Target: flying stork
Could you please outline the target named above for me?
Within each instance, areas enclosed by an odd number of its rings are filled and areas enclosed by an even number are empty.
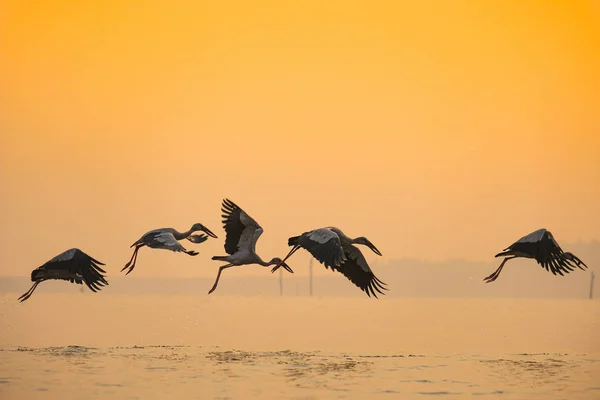
[[[201,243],[208,239],[205,235],[193,235],[191,240],[190,236],[193,232],[202,231],[214,238],[218,237],[201,223],[195,223],[187,232],[179,232],[172,228],[164,228],[152,230],[146,233],[129,247],[135,247],[132,257],[126,265],[122,268],[121,272],[128,268],[126,275],[130,273],[134,268],[137,261],[137,256],[138,252],[142,247],[147,246],[151,248],[164,249],[176,252],[183,252],[193,257],[199,253],[195,251],[187,251],[177,240],[187,239],[194,243]]]
[[[212,260],[224,261],[229,263],[220,267],[213,287],[209,290],[208,294],[212,293],[217,287],[221,274],[223,270],[234,266],[238,266],[256,264],[266,267],[273,265],[280,265],[293,274],[293,271],[287,264],[277,257],[268,262],[263,261],[260,256],[256,253],[256,242],[263,233],[263,229],[257,222],[238,206],[229,199],[224,199],[222,203],[222,214],[224,229],[226,232],[226,238],[224,246],[225,250],[229,255],[225,256],[213,256]]]
[[[91,291],[96,292],[109,283],[102,274],[106,272],[98,265],[104,265],[103,263],[91,257],[79,249],[73,248],[58,255],[32,271],[30,280],[34,283],[28,291],[17,299],[21,302],[27,300],[33,293],[39,284],[46,280],[64,280],[79,284],[85,283]]]
[[[495,281],[498,277],[504,266],[507,261],[518,257],[535,259],[542,267],[556,275],[557,273],[563,276],[563,273],[568,273],[578,267],[583,270],[587,268],[586,264],[570,252],[564,252],[554,238],[551,232],[545,229],[540,229],[523,237],[496,255],[495,257],[506,256],[498,268],[490,275],[483,279],[487,283]]]
[[[366,237],[358,237],[353,239],[347,236],[339,229],[335,227],[327,227],[306,232],[298,236],[289,238],[288,245],[293,246],[291,250],[281,263],[286,261],[297,249],[304,248],[316,259],[326,267],[341,273],[369,296],[373,295],[377,299],[377,293],[384,294],[383,290],[388,290],[385,283],[380,280],[374,275],[362,253],[354,244],[361,244],[367,246],[375,253],[381,257],[381,253]],[[279,263],[272,269],[273,273],[280,267]]]

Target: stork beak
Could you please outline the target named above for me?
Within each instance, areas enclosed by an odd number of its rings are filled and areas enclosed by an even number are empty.
[[[368,242],[368,247],[375,253],[380,256],[382,256],[382,253],[370,242]]]
[[[276,266],[272,268],[271,272],[273,273],[280,268],[283,264],[283,262],[279,262]]]
[[[216,238],[218,238],[213,232],[208,229],[209,228],[204,227],[203,230],[205,233],[211,237]]]
[[[281,267],[282,265],[284,269],[291,273],[295,273],[294,272],[288,264],[284,262],[282,262]]]

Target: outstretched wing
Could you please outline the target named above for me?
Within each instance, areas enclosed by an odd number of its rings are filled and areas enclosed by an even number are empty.
[[[160,228],[158,229],[154,229],[149,231],[142,235],[138,240],[133,243],[130,247],[133,247],[139,244],[144,244],[149,246],[151,245],[153,240],[156,236],[161,234],[167,231],[171,231],[171,229],[169,228]]]
[[[301,236],[294,238],[290,238],[288,242],[291,245],[295,244],[300,246],[307,250],[311,255],[326,267],[334,268],[346,260],[339,236],[334,232],[327,228],[321,228],[315,230],[303,233]]]
[[[372,295],[377,298],[377,293],[382,294],[386,294],[381,290],[389,290],[383,286],[387,285],[374,275],[361,251],[356,247],[351,244],[344,244],[343,248],[346,258],[346,260],[339,265],[333,268],[341,273],[370,297]]]
[[[148,245],[150,247],[167,249],[172,251],[179,252],[186,252],[186,249],[179,243],[171,232],[165,231],[167,232],[161,232],[155,235],[154,236],[151,241]]]
[[[88,288],[94,292],[98,291],[104,286],[108,285],[108,282],[104,276],[105,271],[98,265],[104,265],[104,264],[88,255],[80,250],[77,253],[75,258],[78,259],[78,264],[79,272]]]
[[[550,233],[545,229],[543,228],[535,231],[529,234],[524,236],[510,246],[511,247],[520,244],[532,243],[536,243],[542,241],[545,237],[549,236],[546,234]]]
[[[575,257],[570,253],[565,253],[549,231],[546,231],[544,235],[539,242],[535,254],[535,259],[542,267],[556,275],[556,274],[563,275],[572,271],[578,267],[582,269],[580,265],[581,261]]]
[[[529,234],[524,236],[503,250],[504,252],[497,254],[496,257],[504,255],[505,251],[507,255],[509,254],[520,253],[527,255],[531,257],[535,257],[536,250],[540,247],[540,243],[544,238],[548,231],[545,229],[539,229]]]
[[[98,265],[105,265],[77,248],[73,248],[62,253],[53,258],[36,270],[32,271],[32,280],[34,280],[34,275],[37,270],[43,269],[44,279],[58,279],[67,280],[73,283],[81,284],[85,283],[94,293],[102,287],[109,284],[102,274],[106,272]]]
[[[222,205],[222,215],[224,228],[226,232],[225,251],[229,254],[233,254],[240,250],[255,251],[255,245],[263,230],[261,226],[252,218],[238,206],[229,199],[224,199]]]

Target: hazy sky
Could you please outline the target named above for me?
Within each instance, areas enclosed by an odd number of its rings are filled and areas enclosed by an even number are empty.
[[[149,229],[163,227],[187,228],[201,221],[221,237],[193,248],[201,253],[195,258],[163,251],[141,250],[135,276],[213,276],[218,265],[209,256],[224,254],[219,208],[222,198],[229,197],[260,222],[265,230],[257,248],[265,259],[286,254],[288,237],[320,226],[336,225],[352,236],[366,235],[388,258],[412,257],[433,260],[456,257],[485,261],[523,235],[543,226],[553,231],[559,242],[600,239],[600,4],[596,1],[496,1],[456,0],[388,2],[320,2],[46,1],[4,0],[0,5],[0,275],[23,275],[65,249],[76,246],[107,263],[110,274],[117,273],[130,256],[129,246]],[[296,270],[303,272],[307,255],[298,253]]]

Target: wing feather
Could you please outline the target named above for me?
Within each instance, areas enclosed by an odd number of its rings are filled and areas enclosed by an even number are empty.
[[[304,233],[298,237],[297,244],[307,250],[314,257],[327,268],[332,268],[338,265],[346,259],[339,236],[334,232],[327,228],[322,228]]]
[[[149,247],[155,246],[161,248],[167,249],[176,252],[184,252],[187,250],[178,242],[172,232],[165,231],[155,235],[152,239],[152,241],[149,245]]]
[[[66,280],[78,284],[84,283],[93,291],[99,290],[101,286],[109,285],[107,279],[101,274],[106,272],[98,266],[98,264],[105,265],[94,259],[79,249],[70,249],[51,259],[39,268],[44,270],[45,279],[49,279]],[[32,272],[32,280],[34,278]]]
[[[255,245],[263,230],[261,226],[251,217],[238,206],[229,199],[224,199],[222,205],[222,215],[224,228],[226,232],[225,251],[229,254],[233,254],[240,250],[244,249],[250,251],[255,251]]]
[[[541,266],[555,275],[557,274],[562,276],[574,270],[576,266],[571,263],[573,257],[571,253],[565,253],[553,236],[551,232],[544,230],[542,237],[536,245],[537,246],[534,252],[534,256],[536,260]]]
[[[385,286],[386,284],[377,278],[372,271],[360,249],[351,244],[344,244],[343,247],[346,258],[346,260],[338,266],[333,268],[344,275],[349,280],[362,290],[370,297],[373,295],[377,299],[377,293],[384,294]]]

